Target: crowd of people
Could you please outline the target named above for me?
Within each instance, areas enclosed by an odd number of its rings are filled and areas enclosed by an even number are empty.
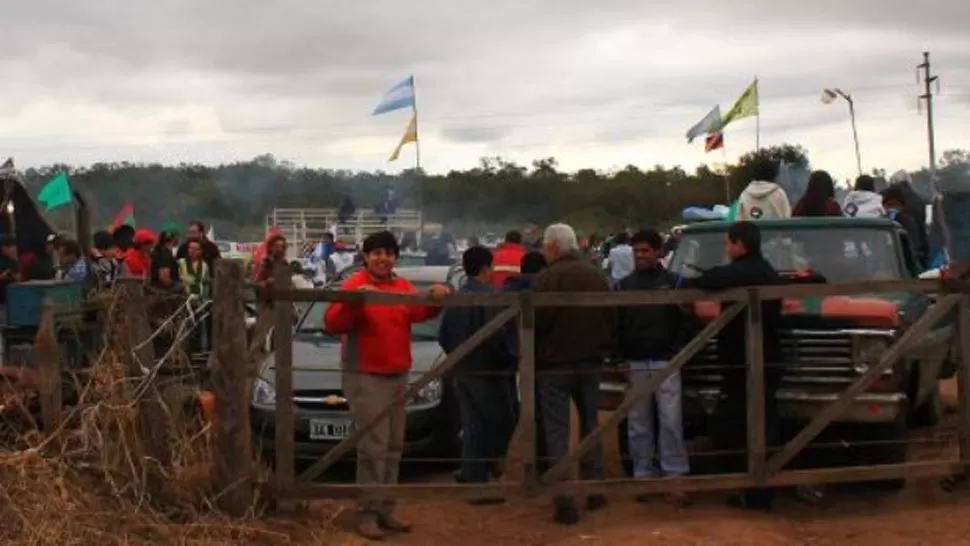
[[[163,231],[157,234],[145,229],[136,230],[126,224],[109,231],[98,231],[93,234],[91,248],[85,252],[76,240],[54,234],[48,235],[44,249],[37,253],[18,253],[17,241],[11,236],[0,237],[0,298],[6,295],[5,287],[12,282],[58,280],[87,283],[90,288],[108,287],[121,277],[140,278],[157,289],[181,291],[202,296],[207,294],[214,261],[221,256],[215,244],[207,239],[202,222],[191,222],[188,227],[185,239],[180,241],[179,234],[173,231]]]
[[[664,370],[669,360],[693,334],[689,315],[674,305],[615,308],[537,308],[535,330],[537,464],[542,472],[567,454],[570,435],[570,401],[576,405],[580,435],[585,436],[597,427],[600,378],[605,360],[617,358],[629,363],[630,382],[643,380]],[[627,242],[632,254],[627,275],[614,279],[584,253],[573,229],[564,223],[547,227],[538,250],[523,244],[521,233],[512,231],[494,251],[478,245],[467,249],[460,259],[467,279],[457,290],[471,295],[528,290],[536,292],[586,292],[666,290],[680,286],[711,290],[781,283],[781,278],[761,255],[760,232],[755,223],[742,221],[730,226],[724,245],[731,262],[688,281],[678,281],[660,265],[665,243],[660,233],[647,229],[635,232]],[[504,459],[520,414],[516,377],[519,351],[516,330],[511,327],[483,342],[457,364],[453,378],[462,426],[462,465],[456,477],[461,483],[484,483],[496,479],[496,460]],[[406,385],[410,365],[410,324],[435,318],[442,308],[333,303],[324,315],[324,330],[344,338],[344,384],[354,420],[362,427],[396,391]],[[684,438],[679,374],[667,379],[650,399],[640,402],[628,417],[630,452],[637,478],[681,476],[691,472]],[[403,405],[369,433],[358,447],[358,484],[395,484],[404,436]],[[343,284],[342,290],[373,290],[413,294],[415,288],[392,271],[401,248],[393,235],[384,231],[366,238],[362,250],[365,267]],[[724,399],[715,412],[720,425],[714,449],[745,450],[746,383],[743,365],[737,372],[725,376]],[[447,354],[469,339],[500,311],[493,307],[448,307],[441,317],[439,344]],[[405,532],[411,528],[393,514],[393,503],[369,496],[360,502],[357,529],[364,538],[380,539],[389,531]],[[561,496],[554,500],[554,520],[567,525],[579,522],[583,510],[599,510],[608,504],[602,495],[591,495],[580,506],[573,497]],[[746,357],[743,316],[727,326],[719,350],[722,361],[744,362]],[[765,353],[769,358],[780,350],[772,316],[780,314],[779,303],[765,302]],[[754,509],[771,508],[772,490],[749,490],[732,497],[733,504]],[[603,478],[602,449],[596,447],[581,462],[581,479]],[[766,380],[766,414],[774,414],[771,395],[777,379],[769,376]],[[726,463],[725,471],[744,471],[744,456]],[[453,291],[449,286],[435,285],[430,294],[440,298]],[[686,495],[671,495],[667,500],[683,507],[689,503]],[[768,442],[773,441],[778,426],[770,422],[766,426]],[[473,504],[504,502],[498,498],[479,498]]]

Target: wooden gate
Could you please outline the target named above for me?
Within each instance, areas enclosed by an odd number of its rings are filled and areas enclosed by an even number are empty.
[[[878,281],[823,285],[790,285],[729,290],[715,293],[690,290],[629,293],[454,294],[440,301],[424,295],[291,289],[288,274],[279,273],[271,295],[274,302],[324,302],[339,301],[375,305],[487,306],[503,308],[489,323],[401,393],[372,422],[363,424],[297,477],[294,467],[294,433],[293,396],[292,305],[276,305],[274,326],[276,399],[275,420],[276,477],[273,492],[279,500],[355,497],[365,494],[387,498],[424,496],[468,497],[549,494],[587,494],[597,492],[663,493],[678,491],[723,490],[753,487],[962,475],[970,455],[970,365],[970,304],[965,293],[944,292],[941,283],[929,281]],[[744,312],[748,354],[747,393],[763,393],[765,384],[762,333],[761,301],[795,297],[891,293],[938,293],[936,303],[919,318],[906,326],[886,351],[842,392],[838,399],[824,407],[793,439],[768,458],[765,439],[764,396],[747,396],[747,472],[657,479],[563,480],[570,469],[625,418],[636,403],[656,391],[661,383],[679,370],[731,321]],[[409,398],[436,379],[445,379],[459,361],[512,319],[517,319],[520,348],[519,372],[521,399],[521,415],[515,436],[522,443],[517,450],[523,454],[523,480],[517,483],[368,485],[314,483],[315,479],[356,446],[360,440],[389,414],[393,405]],[[721,301],[723,311],[696,334],[660,373],[631,386],[616,411],[540,477],[535,466],[535,309],[574,306],[588,307],[687,304],[700,301]],[[939,322],[956,314],[957,318],[960,458],[881,465],[786,471],[785,466],[852,403],[856,396],[864,392],[914,344]]]

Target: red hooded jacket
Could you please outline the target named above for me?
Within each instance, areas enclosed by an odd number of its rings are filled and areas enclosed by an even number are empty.
[[[442,307],[372,304],[358,304],[334,301],[330,305],[323,316],[324,330],[330,334],[342,336],[342,363],[347,370],[379,375],[396,375],[410,372],[412,364],[411,345],[411,324],[428,320],[438,315]],[[374,280],[366,271],[359,271],[346,280],[340,290],[351,291],[370,284],[380,291],[400,293],[415,293],[415,287],[404,278],[395,276],[385,281]]]
[[[493,252],[493,267],[492,282],[494,287],[501,289],[508,278],[521,274],[521,262],[527,251],[525,245],[514,243],[501,243]]]

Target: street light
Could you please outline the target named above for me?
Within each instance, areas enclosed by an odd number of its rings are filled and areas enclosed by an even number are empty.
[[[854,141],[858,172],[860,176],[863,174],[861,163],[861,157],[855,117],[854,102],[851,95],[837,88],[827,89],[823,90],[821,99],[824,104],[832,104],[840,97],[848,103]]]

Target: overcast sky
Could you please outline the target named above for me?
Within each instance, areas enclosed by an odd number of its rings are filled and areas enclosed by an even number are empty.
[[[970,147],[970,8],[968,0],[743,0],[597,0],[411,0],[165,0],[158,2],[107,0],[33,0],[4,6],[0,65],[6,78],[0,90],[0,155],[13,155],[20,166],[60,162],[83,164],[99,161],[226,162],[269,152],[297,163],[332,168],[395,170],[415,164],[412,146],[393,165],[386,161],[409,120],[405,110],[374,117],[370,113],[390,86],[410,74],[416,76],[423,166],[433,172],[473,166],[481,156],[499,155],[523,162],[554,155],[565,168],[696,164],[729,160],[755,146],[755,119],[740,120],[726,131],[726,153],[704,154],[702,140],[688,146],[683,134],[717,102],[725,110],[757,74],[761,83],[761,144],[800,143],[808,148],[813,164],[845,179],[856,171],[846,104],[822,105],[819,96],[823,87],[838,86],[855,96],[864,168],[917,168],[927,163],[925,119],[918,112],[915,67],[928,49],[943,84],[936,104],[937,148]]]

